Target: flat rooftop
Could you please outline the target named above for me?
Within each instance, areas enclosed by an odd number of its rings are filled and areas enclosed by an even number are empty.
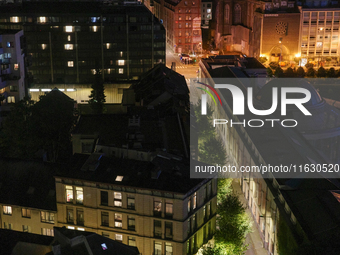
[[[174,193],[185,194],[201,183],[207,181],[207,179],[190,179],[189,160],[181,160],[168,158],[163,155],[158,156],[151,162],[140,161],[129,159],[110,158],[96,154],[89,155],[79,154],[75,154],[68,167],[60,170],[55,176],[65,179],[80,180],[104,184],[111,184],[117,186],[122,186],[152,190],[173,192]],[[123,176],[121,181],[116,177]]]

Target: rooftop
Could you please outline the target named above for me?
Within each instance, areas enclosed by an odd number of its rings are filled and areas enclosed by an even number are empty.
[[[129,159],[108,158],[99,154],[86,155],[80,154],[75,154],[69,167],[60,171],[56,176],[66,179],[81,180],[104,184],[112,184],[116,186],[123,186],[139,188],[151,190],[165,191],[182,194],[185,194],[207,179],[190,179],[189,160],[181,160],[178,158],[172,158],[161,154],[155,158],[150,162],[140,161]],[[121,181],[117,176],[123,176]]]
[[[56,206],[55,183],[53,176],[56,171],[57,165],[41,162],[7,159],[0,159],[0,173],[1,177],[0,182],[0,204],[19,205],[24,207],[56,211]]]
[[[157,115],[160,113],[156,110],[142,108],[138,109],[133,109],[133,115],[127,114],[122,115],[116,114],[86,115],[81,115],[74,131],[73,134],[88,135],[93,135],[98,134],[99,139],[97,144],[101,145],[121,148],[125,146],[129,148],[134,148],[134,144],[137,140],[129,136],[130,134],[137,139],[137,134],[140,138],[140,145],[138,150],[143,151],[155,151],[158,149],[165,149],[169,152],[181,155],[185,155],[185,151],[182,139],[178,134],[180,134],[180,129],[177,116],[168,116],[160,119]],[[133,118],[138,121],[139,119],[139,125],[135,126],[129,126],[129,120],[133,120]]]
[[[137,247],[133,247],[129,246],[117,241],[104,237],[95,233],[82,231],[71,230],[64,228],[55,227],[55,244],[60,245],[57,249],[59,250],[61,255],[72,255],[76,254],[89,255],[95,254],[96,255],[134,255],[138,255],[140,254]]]

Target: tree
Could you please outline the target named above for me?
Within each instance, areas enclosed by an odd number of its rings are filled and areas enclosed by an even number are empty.
[[[244,254],[248,247],[244,244],[245,242],[246,235],[251,232],[251,222],[248,215],[246,214],[245,209],[242,204],[237,195],[233,194],[229,194],[220,203],[217,208],[217,222],[218,228],[215,235],[215,245],[223,250],[225,254]]]
[[[287,68],[284,74],[285,74],[285,77],[289,77],[290,78],[295,77],[295,73],[293,69],[290,67],[288,68]]]
[[[222,144],[222,141],[217,139],[214,135],[207,140],[206,140],[199,144],[199,150],[198,155],[200,159],[200,161],[208,164],[217,165],[215,164],[224,165],[226,162],[226,158],[225,149]]]
[[[307,70],[306,75],[308,77],[315,77],[316,73],[315,69],[313,67],[309,67]]]
[[[259,60],[260,63],[264,63],[269,60],[265,57],[260,57]]]
[[[332,78],[336,78],[337,76],[336,70],[332,67],[333,68],[328,69],[327,72],[327,77]]]
[[[202,116],[201,111],[201,100],[198,100],[197,104],[195,105],[191,105],[192,108],[193,106],[193,112],[196,118],[196,125],[198,138],[200,142],[200,143],[205,140],[207,140],[215,135],[215,130],[212,124],[213,119],[212,118],[213,114],[213,110],[211,106],[207,103],[207,114]]]
[[[105,97],[106,97],[104,91],[104,84],[102,80],[101,71],[98,67],[96,70],[95,79],[95,80],[91,87],[92,89],[90,97],[89,95],[90,101],[89,99],[89,104],[95,114],[99,114],[104,112],[105,109],[104,104],[106,102]]]
[[[305,68],[309,69],[309,68],[313,67],[312,68],[315,66],[311,63],[307,63],[305,66]]]
[[[274,77],[281,78],[284,76],[284,73],[281,67],[277,67],[274,74],[276,76]]]
[[[296,71],[296,75],[299,77],[304,77],[305,75],[305,71],[303,67],[298,67],[298,69]]]
[[[266,67],[267,73],[268,78],[269,77],[273,77],[273,72],[271,68],[269,66],[267,69]]]
[[[220,247],[217,247],[213,244],[209,243],[203,247],[202,248],[202,253],[200,254],[205,255],[223,255],[221,254],[222,252]]]
[[[277,62],[270,62],[269,64],[270,68],[275,69],[280,66],[279,65]]]
[[[317,77],[321,77],[319,78],[323,77],[326,77],[326,72],[325,68],[321,67],[320,67],[317,72]]]

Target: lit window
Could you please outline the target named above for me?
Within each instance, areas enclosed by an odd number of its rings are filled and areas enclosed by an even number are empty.
[[[73,44],[65,44],[64,47],[65,50],[73,50]]]
[[[173,248],[171,243],[166,243],[166,254],[169,255],[167,254],[172,255],[173,253]]]
[[[120,55],[121,58],[123,56],[123,52],[121,50]]]
[[[122,193],[118,192],[114,192],[114,206],[118,207],[122,207]]]
[[[168,217],[172,217],[173,213],[173,204],[171,203],[166,203],[166,216]]]
[[[68,41],[71,41],[71,35],[68,35],[67,38]]]
[[[111,48],[111,43],[106,43],[106,48],[109,49]]]
[[[119,68],[119,74],[123,74],[124,73],[124,69],[123,68]]]
[[[191,210],[191,198],[189,198],[188,201],[188,214]]]
[[[211,9],[207,9],[207,13],[211,13]]]
[[[54,223],[54,213],[49,212],[41,211],[41,222],[50,223]]]
[[[196,191],[193,198],[193,210],[197,209],[196,208],[197,202],[197,198]]]
[[[13,96],[8,96],[7,99],[7,103],[15,103],[15,97]]]
[[[4,206],[3,209],[3,213],[7,215],[12,215],[12,207],[10,206]]]
[[[98,30],[98,26],[91,26],[90,29],[92,32],[97,32]]]
[[[22,217],[29,218],[31,218],[31,210],[30,209],[22,208]]]
[[[135,237],[128,237],[128,245],[131,246],[136,247],[136,241]]]
[[[67,228],[73,230],[76,228],[72,226],[68,226]]]
[[[44,50],[47,48],[47,44],[41,44],[41,49]]]
[[[46,23],[46,17],[39,17],[38,19],[39,23]]]
[[[85,229],[83,228],[77,228],[78,231],[85,231]]]
[[[23,229],[23,232],[27,232],[30,233],[31,231],[31,227],[27,225],[22,225]]]
[[[19,21],[19,17],[15,16],[16,17],[10,17],[10,22],[14,23],[18,23]]]
[[[162,255],[162,243],[160,242],[155,242],[154,245],[154,254],[160,255],[161,253]]]
[[[122,182],[121,181],[123,180],[124,176],[117,176],[115,180],[116,181]]]
[[[322,42],[317,42],[316,45],[316,47],[321,48],[322,46]]]
[[[72,26],[65,26],[65,32],[69,32],[67,33],[72,32],[74,31],[74,27]]]
[[[47,236],[54,236],[54,234],[53,229],[42,228],[41,230],[41,234]]]
[[[71,186],[66,186],[66,202],[72,203],[73,201],[73,187]]]
[[[122,228],[122,214],[116,213],[115,214],[115,227],[120,228]]]
[[[96,74],[96,70],[95,69],[91,69],[91,72],[94,76]]]
[[[121,242],[123,241],[123,235],[119,234],[116,234],[115,236],[115,240]]]
[[[18,70],[19,68],[19,64],[14,64],[14,70]]]
[[[83,188],[81,187],[76,187],[76,203],[79,204],[83,204]]]
[[[125,64],[125,60],[118,60],[118,64],[119,66],[123,66]]]
[[[161,216],[162,202],[160,201],[154,201],[154,216]]]
[[[68,61],[68,67],[73,67],[74,65],[73,61]]]

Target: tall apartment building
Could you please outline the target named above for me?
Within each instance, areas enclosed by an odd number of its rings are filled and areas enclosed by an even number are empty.
[[[169,48],[175,52],[182,53],[188,53],[199,52],[201,49],[202,40],[201,29],[201,10],[200,12],[201,5],[200,1],[195,0],[185,1],[173,1],[155,0],[153,10],[156,17],[162,20],[164,26],[166,31],[166,42]]]
[[[178,160],[162,157],[155,157],[152,162],[146,162],[113,158],[108,158],[100,154],[85,155],[75,154],[75,161],[73,167],[55,176],[56,186],[58,217],[58,226],[64,226],[70,229],[82,228],[88,231],[94,232],[132,246],[136,246],[142,254],[193,254],[197,252],[198,248],[210,238],[215,231],[216,211],[216,198],[217,184],[216,179],[191,179],[186,163]]]
[[[57,87],[69,92],[73,89],[78,91],[78,98],[73,98],[80,102],[88,100],[88,90],[85,96],[79,94],[81,90],[89,89],[97,69],[101,69],[103,79],[108,85],[115,89],[112,93],[116,95],[119,88],[127,88],[133,80],[137,80],[138,76],[152,68],[157,63],[165,63],[165,30],[156,17],[144,6],[138,3],[129,5],[122,4],[109,6],[99,2],[63,2],[59,3],[53,2],[26,2],[19,5],[4,5],[1,9],[0,29],[23,29],[27,45],[27,57],[26,62],[33,92],[45,92],[40,89],[49,89]],[[120,103],[121,95],[116,98],[108,96],[109,102]],[[113,86],[113,82],[121,84]]]
[[[12,103],[18,102],[19,100],[23,99],[26,93],[25,80],[24,49],[23,30],[0,30],[0,45],[1,43],[0,52],[1,73],[0,82],[0,94],[4,99],[0,104],[0,111],[9,111],[10,105]]]
[[[307,8],[301,8],[300,36],[299,47],[300,45],[301,56],[303,63],[307,63],[307,60],[314,60],[319,61],[324,60],[327,58],[331,58],[334,62],[338,62],[339,60],[340,47],[339,42],[339,32],[340,10],[339,8]]]

